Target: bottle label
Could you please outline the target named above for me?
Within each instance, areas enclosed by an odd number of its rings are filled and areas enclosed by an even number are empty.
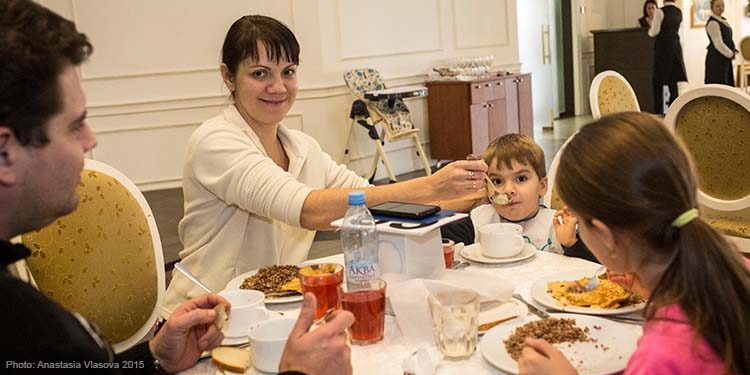
[[[371,280],[379,278],[379,273],[377,267],[377,258],[373,259],[366,259],[362,256],[360,251],[354,253],[353,260],[346,262],[347,279],[349,282],[360,283],[365,283]]]

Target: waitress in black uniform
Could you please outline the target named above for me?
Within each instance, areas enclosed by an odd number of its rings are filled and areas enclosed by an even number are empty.
[[[734,86],[734,76],[732,70],[732,62],[736,53],[735,46],[732,37],[732,30],[727,21],[722,15],[725,7],[724,0],[711,0],[711,7],[712,13],[706,24],[706,30],[710,42],[707,48],[707,53],[705,63],[705,84],[714,83]]]
[[[677,82],[687,81],[686,73],[679,35],[679,30],[682,19],[682,13],[673,0],[665,0],[662,8],[656,10],[651,26],[648,32],[649,36],[655,37],[654,50],[654,69],[653,76],[654,98],[654,113],[663,114],[663,86],[667,84],[670,94],[668,104],[672,103],[678,96]]]

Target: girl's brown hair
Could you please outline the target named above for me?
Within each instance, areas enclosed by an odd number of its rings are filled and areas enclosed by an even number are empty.
[[[696,200],[697,186],[695,169],[683,146],[660,121],[647,114],[632,112],[607,116],[583,127],[568,144],[560,159],[555,185],[560,197],[584,220],[598,219],[613,229],[627,232],[645,240],[656,252],[645,257],[667,259],[671,262],[652,292],[647,308],[647,318],[652,319],[660,307],[678,303],[695,331],[703,337],[724,362],[726,371],[738,374],[750,374],[750,287],[750,272],[736,249],[719,233],[698,217],[679,229],[672,225],[673,220],[687,210],[699,207]]]

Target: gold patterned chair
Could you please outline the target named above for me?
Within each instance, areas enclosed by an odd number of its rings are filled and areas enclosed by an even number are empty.
[[[591,84],[589,94],[589,98],[593,119],[596,120],[603,116],[614,113],[631,111],[640,112],[640,108],[635,93],[629,83],[623,76],[616,72],[611,70],[607,70],[596,75]]]
[[[728,86],[711,84],[690,91],[682,95],[669,107],[664,122],[681,138],[693,157],[700,179],[698,197],[702,218],[726,235],[738,245],[740,251],[750,254],[750,96],[739,90]]]
[[[86,160],[78,188],[79,206],[74,212],[57,220],[43,229],[22,235],[21,240],[33,253],[27,260],[29,270],[40,291],[67,308],[76,311],[98,326],[101,332],[113,345],[116,352],[120,352],[136,344],[152,330],[158,314],[165,292],[164,265],[160,239],[153,215],[142,193],[126,176],[106,164],[92,160]]]
[[[555,180],[560,157],[568,144],[578,132],[577,130],[566,140],[554,156],[549,169],[547,172],[548,183],[548,188],[543,200],[543,204],[548,207],[553,209],[560,210],[566,205],[560,198],[555,188]]]

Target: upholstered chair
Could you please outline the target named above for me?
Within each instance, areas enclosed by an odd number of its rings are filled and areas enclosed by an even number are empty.
[[[78,188],[79,206],[73,213],[58,219],[45,228],[22,235],[22,241],[33,253],[28,259],[28,267],[40,291],[67,308],[76,311],[97,325],[102,334],[113,344],[116,351],[122,351],[136,344],[152,330],[162,301],[165,287],[163,258],[160,240],[153,215],[143,195],[129,179],[113,168],[101,162],[86,160]]]
[[[700,178],[700,185],[698,196],[702,218],[737,243],[741,251],[750,253],[750,96],[739,90],[728,86],[712,84],[700,87],[683,94],[670,106],[665,118],[665,123],[682,139],[693,159]]]
[[[600,73],[595,76],[590,87],[589,98],[592,114],[594,120],[606,115],[621,112],[626,112],[633,111],[640,112],[640,108],[634,91],[626,79],[621,75],[614,71],[608,70]]]

